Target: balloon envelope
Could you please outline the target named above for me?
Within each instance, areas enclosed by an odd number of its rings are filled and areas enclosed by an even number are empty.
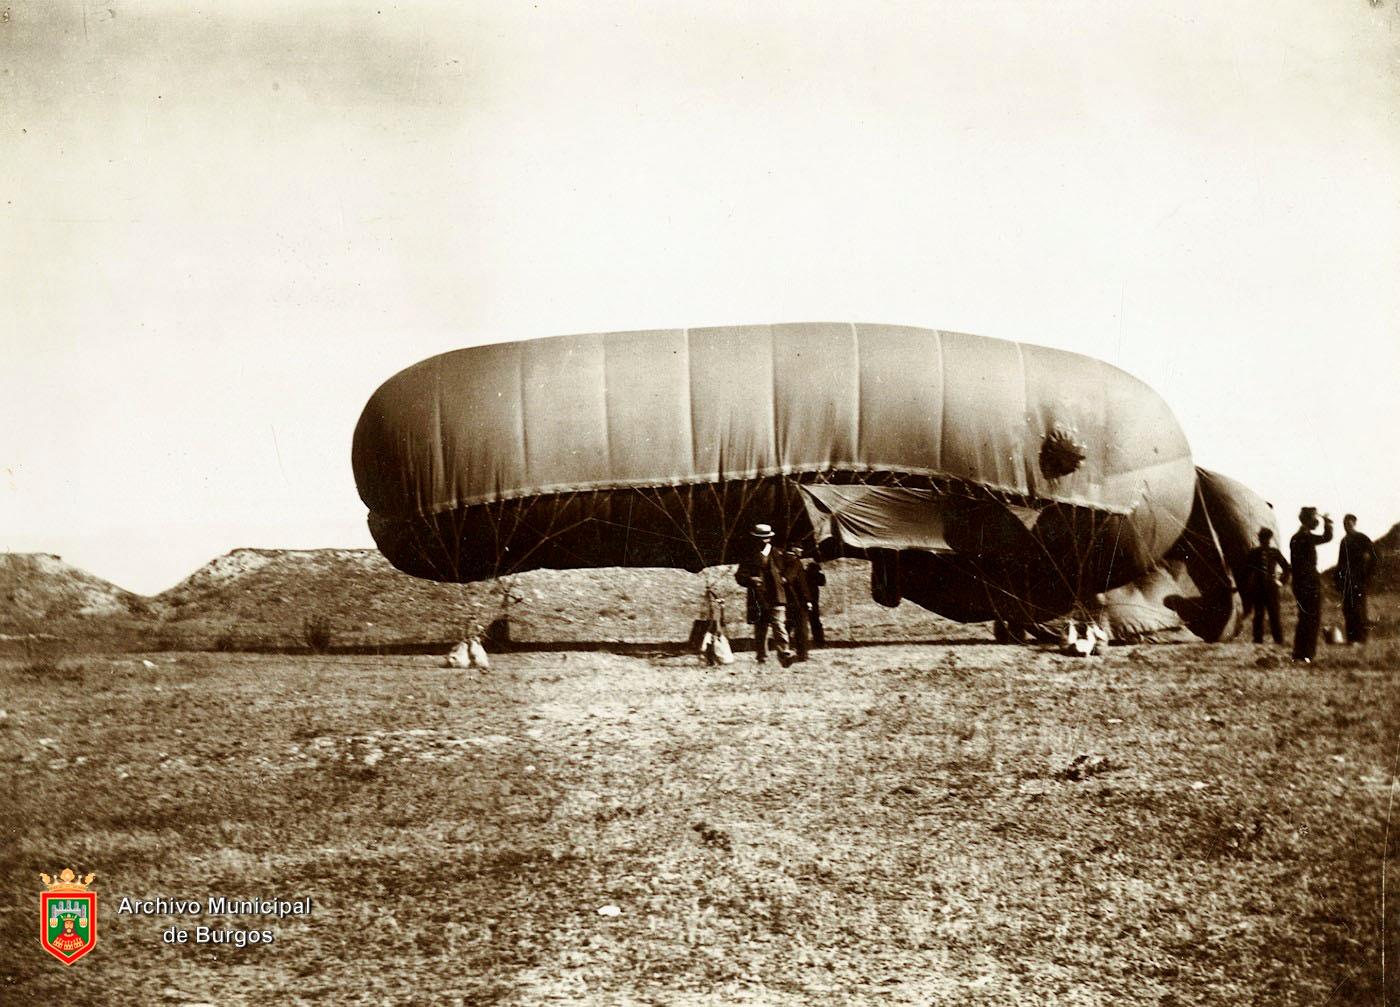
[[[1259,530],[1269,528],[1276,543],[1280,538],[1272,505],[1242,483],[1212,471],[1199,467],[1196,498],[1186,531],[1159,563],[1137,580],[1106,593],[1100,605],[1101,617],[1107,622],[1115,640],[1158,639],[1183,630],[1210,642],[1233,637],[1239,631],[1246,608],[1238,587],[1246,582],[1246,556],[1258,543]]]
[[[1155,565],[1181,536],[1195,501],[1195,471],[1185,437],[1164,402],[1143,383],[1108,365],[1076,354],[963,334],[887,325],[802,323],[570,336],[468,348],[430,358],[392,377],[372,395],[356,427],[352,455],[355,479],[379,548],[399,569],[436,580],[470,581],[538,567],[674,566],[692,569],[734,561],[749,547],[748,527],[757,520],[774,524],[780,536],[822,541],[824,551],[868,556],[922,556],[944,562],[949,584],[925,587],[923,603],[956,598],[970,576],[996,594],[1037,589],[1054,605],[1131,581]]]

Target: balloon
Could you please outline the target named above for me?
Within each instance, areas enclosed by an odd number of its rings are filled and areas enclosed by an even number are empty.
[[[431,357],[391,377],[370,397],[355,431],[351,462],[373,535],[390,562],[413,575],[448,581],[472,581],[540,567],[669,566],[693,570],[738,560],[751,546],[750,525],[770,522],[781,538],[819,543],[822,555],[862,555],[874,561],[877,596],[888,603],[902,596],[959,619],[988,619],[1009,610],[1024,619],[1062,612],[1153,571],[1184,534],[1197,500],[1197,475],[1185,437],[1165,403],[1142,382],[1102,362],[1063,351],[963,334],[889,325],[800,323],[569,336],[474,347]]]
[[[1232,637],[1240,630],[1245,609],[1238,587],[1246,582],[1245,558],[1258,543],[1259,530],[1269,528],[1276,543],[1281,540],[1272,505],[1243,484],[1210,470],[1198,468],[1196,501],[1185,532],[1158,564],[1136,581],[1106,593],[1098,608],[1116,640],[1159,638],[1181,629],[1210,642]]]

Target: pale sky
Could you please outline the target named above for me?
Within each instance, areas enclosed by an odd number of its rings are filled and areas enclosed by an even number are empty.
[[[372,546],[350,470],[350,436],[368,395],[394,372],[431,354],[471,344],[576,332],[813,320],[901,323],[1027,341],[1097,355],[1148,381],[1175,409],[1200,463],[1243,481],[1276,503],[1286,531],[1300,503],[1356,513],[1375,536],[1400,519],[1400,405],[1400,17],[1395,0],[1175,0],[1171,2],[717,3],[188,3],[7,0],[0,29],[0,550],[48,551],[133,590],[158,592],[231,547]]]

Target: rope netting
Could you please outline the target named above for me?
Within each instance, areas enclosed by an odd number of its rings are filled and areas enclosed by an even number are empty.
[[[515,589],[519,574],[535,569],[660,566],[684,569],[701,575],[696,607],[706,619],[734,581],[725,567],[742,559],[752,547],[751,525],[760,522],[771,524],[780,543],[802,545],[810,557],[824,562],[847,557],[872,561],[873,582],[883,575],[921,587],[902,594],[918,604],[946,596],[965,599],[966,611],[992,618],[1033,623],[1050,610],[1083,619],[1102,593],[1125,581],[1120,572],[1133,566],[1119,556],[1137,547],[1122,540],[1154,519],[1146,497],[1133,514],[1136,530],[1124,515],[1029,498],[976,483],[891,471],[828,470],[750,479],[576,491],[504,499],[451,510],[423,519],[395,523],[396,552],[417,555],[409,572],[445,581],[495,581],[494,603],[472,613],[478,629],[493,618],[506,617],[523,596]],[[828,486],[881,487],[927,494],[929,505],[957,518],[959,541],[947,551],[853,548],[842,540],[839,522],[818,542],[812,497],[803,488]],[[833,613],[842,612],[841,631],[848,635],[854,627],[843,616],[853,608],[843,580]]]

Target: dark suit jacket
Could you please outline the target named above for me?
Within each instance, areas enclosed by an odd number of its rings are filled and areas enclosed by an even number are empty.
[[[1287,581],[1291,571],[1290,565],[1277,548],[1262,545],[1254,548],[1247,555],[1245,560],[1246,580],[1243,589],[1244,594],[1252,595],[1261,591],[1268,592],[1276,590],[1278,571],[1282,570],[1282,580]]]
[[[782,573],[782,556],[774,546],[766,557],[756,553],[739,564],[736,574],[736,581],[748,589],[751,606],[761,610],[767,610],[787,604],[787,592]]]
[[[1325,522],[1323,534],[1319,535],[1301,527],[1290,540],[1290,548],[1295,596],[1298,588],[1315,587],[1321,583],[1317,565],[1317,546],[1331,541],[1333,536],[1333,526],[1331,522]]]
[[[811,601],[803,563],[799,557],[784,554],[781,559],[781,568],[789,605],[805,605]]]
[[[1361,532],[1352,532],[1344,535],[1339,548],[1337,564],[1333,572],[1336,585],[1343,594],[1363,594],[1378,562],[1378,556],[1373,541]]]

